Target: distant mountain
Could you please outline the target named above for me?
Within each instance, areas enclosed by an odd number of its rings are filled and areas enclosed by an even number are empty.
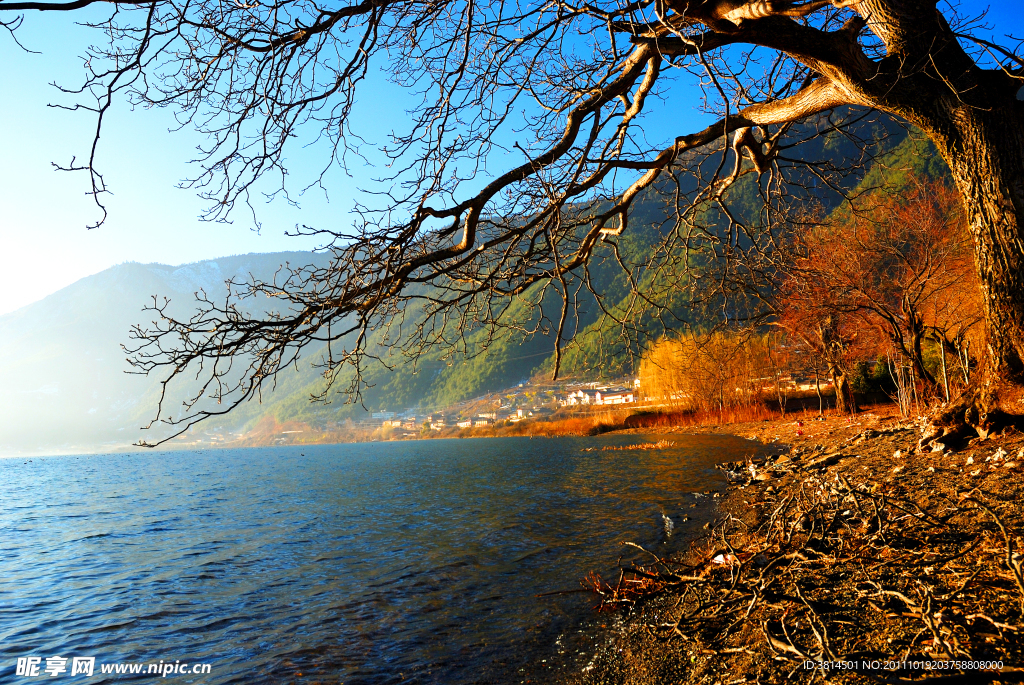
[[[155,297],[171,299],[170,311],[180,317],[195,308],[195,292],[203,290],[212,298],[224,296],[226,279],[271,279],[280,266],[326,265],[328,256],[305,252],[283,252],[234,256],[179,266],[125,263],[83,279],[35,303],[0,317],[0,455],[88,452],[125,449],[140,439],[152,440],[167,434],[164,425],[142,430],[155,413],[160,378],[133,374],[120,345],[128,343],[131,326],[150,323],[153,315],[142,310]],[[503,338],[484,354],[450,363],[428,353],[413,367],[402,358],[392,359],[393,370],[377,364],[366,369],[371,386],[360,404],[345,403],[343,397],[330,404],[310,404],[310,395],[322,388],[322,377],[313,365],[321,350],[308,350],[298,368],[281,371],[275,390],[265,392],[261,402],[250,402],[222,420],[203,423],[203,430],[247,430],[266,417],[319,424],[367,417],[367,412],[385,408],[436,407],[526,379],[552,351],[551,340],[542,335],[520,345]],[[377,334],[370,342],[372,352],[388,356]],[[513,317],[533,308],[526,300],[512,309]],[[181,396],[166,405],[174,409]]]
[[[151,321],[141,309],[156,295],[171,298],[173,311],[183,312],[194,306],[194,293],[201,288],[213,296],[225,293],[224,281],[232,277],[243,278],[249,274],[268,279],[283,263],[308,264],[325,257],[302,252],[234,256],[175,267],[158,264],[125,263],[83,279],[35,303],[0,317],[0,454],[94,450],[127,446],[144,435],[139,429],[153,413],[158,379],[132,375],[120,345],[127,342],[131,325]]]

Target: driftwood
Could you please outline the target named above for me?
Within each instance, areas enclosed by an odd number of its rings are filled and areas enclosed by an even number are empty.
[[[760,682],[808,682],[816,678],[850,682],[929,683],[1022,681],[1024,630],[1024,556],[1019,554],[1021,516],[1013,502],[992,501],[975,490],[931,498],[926,508],[868,482],[854,483],[841,475],[812,472],[793,464],[803,483],[785,493],[763,492],[761,519],[751,526],[730,515],[717,521],[710,536],[681,557],[664,558],[644,549],[647,561],[623,568],[614,584],[592,574],[583,581],[585,588],[599,596],[601,610],[642,608],[649,599],[660,597],[658,620],[649,622],[647,628],[659,638],[682,640],[694,660],[714,661],[714,671],[745,675]],[[809,663],[831,665],[827,671],[808,668]],[[985,667],[986,662],[1001,662],[1001,668]]]

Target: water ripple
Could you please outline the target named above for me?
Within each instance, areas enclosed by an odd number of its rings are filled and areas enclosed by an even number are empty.
[[[302,676],[336,678],[347,683],[518,683],[520,669],[545,657],[588,616],[590,599],[577,594],[538,598],[540,593],[573,588],[588,569],[612,571],[626,540],[672,549],[702,522],[710,500],[691,494],[721,485],[712,463],[753,453],[754,444],[734,437],[692,437],[669,451],[582,451],[587,446],[646,441],[646,436],[618,436],[592,439],[432,441],[366,445],[39,458],[27,463],[0,459],[0,481],[7,485],[0,509],[0,682],[12,675],[16,656],[95,656],[98,663],[180,661],[212,664],[211,676],[176,676],[175,682],[271,683]]]

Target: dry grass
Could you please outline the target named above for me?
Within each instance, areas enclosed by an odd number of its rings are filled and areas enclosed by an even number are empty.
[[[458,437],[513,437],[520,436],[543,437],[572,436],[588,436],[597,435],[621,428],[631,415],[631,410],[613,410],[582,416],[572,416],[547,420],[526,420],[511,424],[465,429],[460,433]]]
[[[682,411],[646,411],[638,412],[637,408],[604,411],[588,415],[549,419],[527,420],[513,424],[464,429],[459,433],[459,437],[533,436],[540,437],[575,436],[591,436],[624,429],[643,429],[656,430],[685,427],[708,426],[776,420],[784,418],[782,412],[762,402],[734,406],[716,411],[686,410]],[[789,412],[786,416],[809,416],[812,412],[806,408],[796,412]]]
[[[780,412],[761,403],[736,406],[717,411],[692,411],[647,413],[631,415],[624,423],[625,428],[660,428],[716,425],[778,419],[783,416]]]
[[[279,422],[271,416],[265,417],[239,441],[231,446],[254,446],[346,443],[411,439],[451,438],[592,436],[625,429],[648,431],[721,426],[735,424],[769,422],[780,420],[817,417],[818,409],[805,406],[783,413],[770,403],[760,401],[749,404],[737,405],[714,411],[688,410],[666,411],[628,407],[569,414],[560,412],[549,418],[527,419],[519,422],[460,429],[453,426],[442,431],[412,432],[390,428],[355,426],[321,429],[299,422]],[[826,410],[826,415],[835,416],[834,410]]]

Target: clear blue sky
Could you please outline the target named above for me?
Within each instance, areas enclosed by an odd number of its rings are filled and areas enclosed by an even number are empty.
[[[262,232],[256,233],[241,215],[234,225],[202,223],[197,218],[205,204],[190,191],[175,189],[175,184],[190,173],[187,162],[199,138],[188,131],[169,133],[170,112],[117,110],[106,126],[100,163],[114,195],[106,199],[111,218],[101,228],[89,231],[84,227],[98,217],[86,194],[86,176],[53,171],[51,162],[69,163],[72,154],[86,155],[93,122],[88,115],[46,107],[62,99],[50,82],[73,85],[81,78],[81,55],[89,40],[89,32],[74,25],[72,14],[31,15],[19,36],[26,46],[44,54],[25,54],[5,34],[0,37],[0,160],[0,314],[15,310],[88,275],[125,261],[183,263],[238,253],[310,249],[316,242],[283,236],[297,224],[346,227],[352,222],[349,213],[358,186],[368,187],[373,168],[353,168],[356,179],[338,173],[332,178],[330,200],[312,192],[301,198],[301,210],[279,202],[261,207]],[[373,139],[382,140],[393,127],[400,125],[401,107],[394,89],[375,85],[360,98],[356,128]],[[991,5],[990,20],[1001,34],[1024,35],[1024,21],[1018,0],[1002,0]],[[656,116],[657,125],[673,123],[671,134],[681,133],[702,123],[696,111],[675,111],[672,116]],[[293,151],[292,166],[298,171],[314,162],[298,147]],[[989,4],[974,1],[963,4],[964,12],[976,12]],[[651,131],[657,139],[670,131]]]
[[[30,15],[18,38],[26,47],[43,54],[29,54],[17,48],[4,33],[0,39],[0,160],[0,314],[10,312],[87,276],[126,261],[178,264],[239,253],[313,249],[319,241],[283,235],[298,224],[345,228],[351,225],[350,210],[358,188],[370,186],[369,179],[379,174],[371,168],[352,168],[358,179],[336,172],[330,180],[330,199],[315,190],[299,197],[299,209],[279,200],[259,207],[260,233],[253,230],[252,217],[240,212],[234,224],[202,222],[198,217],[207,204],[192,191],[177,189],[175,184],[195,171],[188,163],[202,138],[188,130],[167,132],[175,124],[169,110],[130,110],[122,103],[105,125],[98,165],[114,195],[105,197],[110,219],[96,230],[85,229],[101,216],[87,195],[88,179],[84,174],[55,171],[52,162],[67,165],[74,154],[87,156],[94,123],[91,113],[55,109],[47,104],[74,102],[51,85],[76,86],[82,77],[80,58],[93,33],[73,24],[73,14]],[[360,121],[372,123],[361,131],[382,137],[401,124],[402,108],[396,108],[394,88],[382,83],[376,90],[389,89],[386,98],[376,98],[370,90],[360,102]],[[321,156],[294,146],[289,169],[299,178],[325,162]]]

